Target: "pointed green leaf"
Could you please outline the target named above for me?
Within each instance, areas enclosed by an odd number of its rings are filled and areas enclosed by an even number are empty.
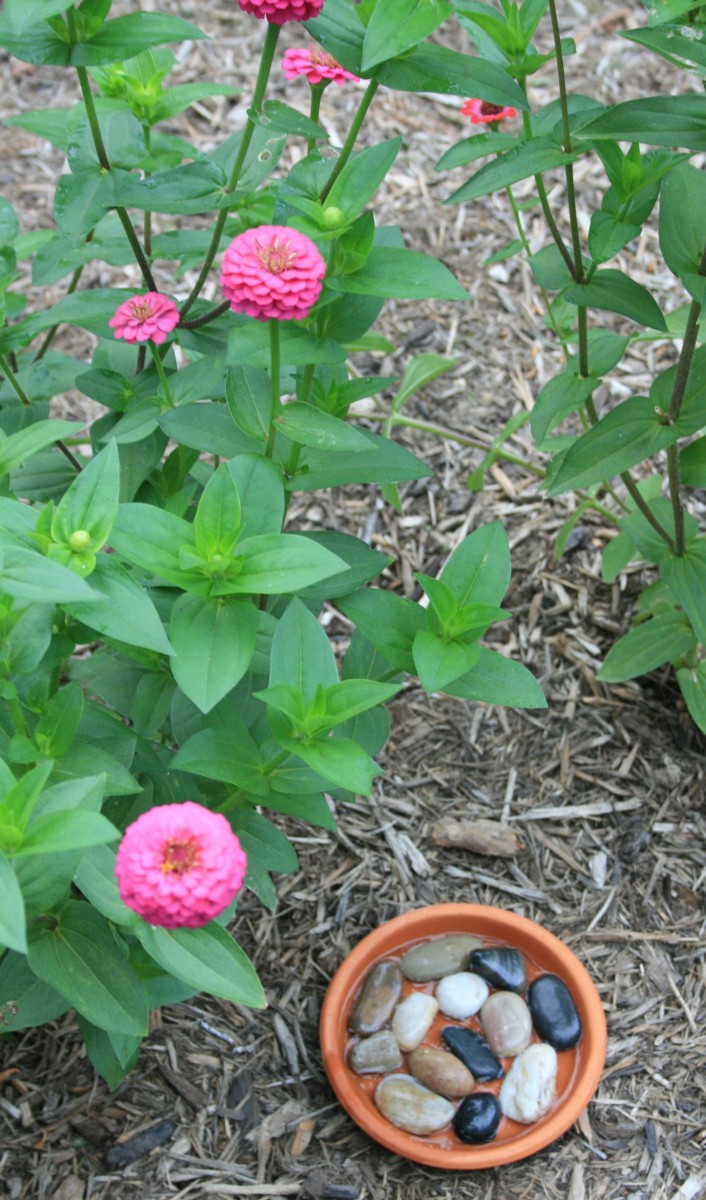
[[[364,38],[362,69],[367,72],[377,65],[402,54],[422,41],[440,25],[452,11],[451,5],[445,0],[378,0],[366,29]]]
[[[700,643],[706,646],[706,538],[700,538],[690,544],[682,556],[671,556],[660,565],[660,575],[667,583],[676,600],[684,609],[688,616],[694,631]]]
[[[156,962],[166,971],[194,987],[199,992],[203,991],[251,1008],[265,1008],[266,1002],[265,995],[252,963],[231,935],[213,921],[197,929],[186,928],[167,929],[150,926],[146,922],[136,926],[135,931],[142,945]]]
[[[326,686],[337,683],[339,678],[334,653],[328,636],[314,616],[300,600],[293,599],[279,620],[272,640],[269,685],[288,684],[301,693],[307,701],[311,700],[320,685]]]
[[[571,283],[563,289],[562,296],[571,303],[581,307],[591,307],[620,314],[648,327],[666,331],[667,327],[664,317],[655,301],[647,289],[619,271],[612,268],[606,268],[596,272],[589,283]]]
[[[515,661],[487,648],[479,647],[479,659],[470,672],[446,686],[444,690],[450,695],[472,700],[518,708],[547,708],[547,702],[537,681],[527,668]]]
[[[686,615],[675,610],[659,614],[633,628],[616,642],[609,652],[598,674],[598,678],[605,682],[620,682],[638,677],[680,657],[696,646],[697,639]]]
[[[200,597],[186,594],[181,596],[173,606],[170,634],[174,652],[171,665],[175,680],[181,689],[203,713],[209,712],[239,681],[248,669],[252,657],[259,620],[258,609],[252,604],[225,598]]]
[[[494,521],[468,535],[453,552],[440,576],[441,581],[452,590],[460,607],[470,602],[495,605],[500,603],[509,585],[511,568],[509,545],[506,533],[500,521]]]
[[[551,137],[535,137],[528,141],[524,141],[505,151],[475,172],[468,181],[449,196],[444,204],[459,203],[479,198],[517,182],[572,162],[578,157],[578,152],[568,155]]]
[[[678,683],[690,714],[695,723],[702,732],[706,734],[706,659],[702,659],[696,668],[681,668],[677,673]]]
[[[0,850],[0,947],[14,950],[20,953],[27,953],[24,900],[12,865]]]

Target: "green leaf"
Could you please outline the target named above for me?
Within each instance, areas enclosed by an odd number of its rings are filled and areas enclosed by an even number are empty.
[[[620,220],[611,214],[606,212],[597,211],[592,215],[588,238],[589,253],[593,262],[600,263],[608,261],[616,255],[619,250],[638,237],[641,231],[641,225]]]
[[[248,669],[252,657],[259,620],[257,608],[253,604],[221,597],[215,598],[181,595],[173,607],[170,633],[174,651],[171,666],[174,677],[180,688],[203,713],[209,712],[239,681]]]
[[[489,102],[501,105],[511,105],[520,110],[528,110],[528,100],[518,84],[500,67],[483,59],[456,52],[443,46],[426,42],[401,58],[387,62],[375,70],[374,75],[378,81],[388,87],[402,91],[421,92],[425,91],[462,96],[481,96]]]
[[[308,446],[331,452],[352,453],[365,452],[370,455],[371,447],[367,437],[355,427],[342,420],[305,403],[291,402],[284,406],[276,420],[276,428],[296,444]]]
[[[679,459],[682,482],[687,486],[699,488],[706,488],[706,437],[701,437],[684,448],[680,453]]]
[[[113,525],[118,508],[120,479],[120,468],[117,447],[112,441],[108,446],[92,459],[77,476],[56,508],[52,521],[51,534],[55,541],[72,545],[72,536],[78,531],[86,533],[90,539],[80,552],[99,550],[107,540]]]
[[[40,552],[13,546],[0,546],[0,591],[22,601],[42,603],[50,596],[55,603],[66,604],[81,601],[83,609],[86,603],[99,595],[71,570],[42,556]]]
[[[337,599],[336,605],[350,619],[387,662],[403,671],[415,672],[415,667],[412,648],[416,634],[425,628],[425,612],[419,605],[394,594],[377,589],[365,589]]]
[[[76,810],[69,810],[40,816],[31,822],[21,845],[15,852],[17,857],[29,855],[50,855],[67,850],[73,850],[96,846],[114,841],[120,837],[120,832],[103,814]]]
[[[292,322],[285,322],[280,333],[280,352],[282,365],[304,366],[319,363],[331,363],[342,362],[346,356],[345,348],[330,337],[317,337]],[[270,362],[270,344],[267,323],[246,316],[235,314],[230,323],[235,326],[229,336],[227,356],[230,365],[268,367]]]
[[[263,772],[263,763],[257,744],[236,714],[230,714],[227,731],[217,728],[211,728],[200,730],[186,741],[171,762],[174,769],[231,784],[237,788],[253,793],[257,796],[267,796],[269,789],[268,781]]]
[[[284,491],[280,474],[270,459],[254,454],[242,454],[233,459],[228,465],[228,470],[236,485],[241,505],[241,535],[242,539],[261,534],[280,533],[284,518]]]
[[[583,407],[601,382],[599,378],[585,378],[563,372],[547,382],[540,392],[530,415],[530,425],[537,448],[541,450],[553,429],[566,417]]]
[[[293,599],[278,622],[272,641],[270,664],[269,685],[288,684],[302,694],[307,702],[312,700],[319,686],[325,686],[338,683],[338,670],[329,637],[313,615],[299,599]]]
[[[51,17],[65,10],[65,0],[18,0],[6,0],[6,11],[18,33],[22,33],[40,22],[46,21]]]
[[[682,556],[671,556],[660,565],[660,575],[667,583],[676,600],[685,610],[700,644],[706,645],[706,538],[699,538],[690,545]]]
[[[82,423],[56,419],[39,421],[0,440],[0,476],[5,475],[44,448],[59,440],[72,435],[82,428]]]
[[[125,905],[120,896],[115,874],[116,851],[105,844],[99,844],[85,850],[81,857],[74,879],[76,885],[89,902],[113,924],[128,927],[133,926],[141,920],[136,913]]]
[[[111,544],[118,553],[144,570],[178,586],[190,582],[191,576],[180,568],[179,549],[183,546],[195,547],[195,537],[193,525],[170,512],[151,505],[134,503],[120,505],[111,536]]]
[[[695,723],[702,732],[706,734],[706,660],[702,658],[697,667],[680,669],[677,673],[678,683],[690,714]]]
[[[402,379],[392,402],[392,412],[398,413],[409,398],[436,378],[450,370],[457,365],[455,360],[439,355],[427,353],[418,354],[407,366]]]
[[[575,161],[578,157],[578,151],[568,155],[551,137],[534,137],[527,141],[521,142],[501,154],[475,172],[471,178],[443,202],[447,204],[459,203],[485,196],[514,183]]]
[[[195,82],[190,84],[173,85],[166,89],[158,99],[150,107],[150,123],[155,123],[169,119],[197,102],[216,96],[234,96],[240,94],[240,88],[222,84],[206,82]]]
[[[638,396],[628,398],[575,441],[566,452],[558,471],[548,490],[548,495],[556,495],[574,489],[605,481],[650,457],[676,442],[680,435],[675,426],[662,423],[651,398]]]
[[[105,22],[94,36],[86,41],[72,45],[69,61],[73,66],[93,66],[125,60],[155,46],[188,40],[200,40],[208,36],[196,26],[178,17],[150,12],[137,12]]]
[[[122,1080],[136,1064],[143,1038],[115,1033],[100,1029],[79,1015],[77,1021],[85,1046],[88,1057],[96,1071],[108,1084],[111,1089],[115,1089]]]
[[[11,949],[23,954],[27,952],[27,945],[25,923],[25,909],[23,897],[12,866],[0,850],[0,947]]]
[[[232,551],[239,534],[241,522],[241,507],[239,494],[234,480],[226,464],[221,464],[211,477],[204,489],[195,514],[194,527],[197,551],[207,559],[220,555],[227,555]]]
[[[304,600],[311,600],[321,603],[339,596],[346,595],[374,579],[392,562],[391,558],[372,549],[361,539],[335,531],[311,532],[306,531],[300,535],[306,537],[330,550],[347,564],[347,569],[320,584],[301,590],[299,594]]]
[[[647,289],[619,271],[611,268],[607,268],[596,272],[589,283],[571,283],[562,290],[563,297],[571,303],[581,307],[592,307],[620,314],[648,327],[663,330],[667,329],[665,320],[657,304]]]
[[[242,565],[242,571],[232,586],[237,592],[259,594],[293,593],[330,576],[334,576],[346,569],[346,564],[324,547],[297,534],[272,534],[249,538],[238,545],[238,557]]]
[[[677,146],[696,152],[706,151],[706,96],[695,94],[669,95],[633,100],[608,108],[604,113],[579,127],[580,137],[593,140],[605,138],[622,141],[672,147]]]
[[[350,483],[393,483],[433,476],[431,469],[408,450],[394,441],[371,433],[361,428],[359,432],[368,439],[373,454],[337,455],[333,457],[329,452],[310,449],[301,455],[297,473],[285,482],[287,489],[293,491],[315,490]]]
[[[133,173],[113,171],[113,201],[115,205],[171,214],[200,214],[231,206],[233,202],[233,194],[227,191],[225,172],[216,164],[207,160],[201,160],[138,179]]]
[[[66,603],[66,611],[86,625],[104,636],[127,644],[170,655],[173,651],[157,611],[147,591],[137,583],[119,562],[112,556],[100,554],[90,584],[95,595],[90,604]]]
[[[664,259],[671,271],[678,277],[694,299],[703,304],[706,294],[706,278],[699,272],[706,236],[706,184],[701,171],[686,164],[682,164],[671,171],[663,181],[661,193],[659,234],[660,246]]]
[[[281,831],[273,823],[256,811],[246,802],[241,802],[230,816],[233,827],[247,856],[248,863],[245,881],[248,888],[255,892],[263,904],[274,910],[277,898],[270,876],[270,872],[290,873],[297,870],[298,861],[295,849]]]
[[[235,426],[232,418],[225,405],[214,403],[193,403],[163,412],[158,418],[158,424],[169,437],[188,447],[229,459],[239,454],[259,449],[258,443],[243,435]]]
[[[229,410],[236,425],[247,437],[255,439],[265,445],[268,439],[272,402],[270,378],[264,368],[231,365],[227,368],[226,383],[226,398]]]
[[[46,757],[60,758],[68,751],[74,740],[83,711],[84,703],[82,690],[79,682],[74,682],[57,691],[45,706],[35,730],[34,739],[37,745]]]
[[[7,952],[0,961],[0,1017],[6,1030],[11,1031],[40,1026],[61,1016],[72,1007],[70,1002],[36,976],[29,966],[25,954]]]
[[[468,535],[453,552],[439,578],[453,593],[459,605],[463,606],[471,602],[479,604],[498,605],[509,587],[511,566],[509,545],[506,533],[500,521],[494,521]]]
[[[497,132],[475,134],[457,142],[446,151],[435,165],[435,170],[448,170],[458,166],[462,166],[483,157],[510,149],[517,144],[517,137],[510,134]]]
[[[547,702],[537,681],[527,668],[519,663],[485,647],[479,647],[479,657],[475,666],[465,675],[446,686],[444,690],[447,694],[465,699],[520,708],[547,708]]]
[[[454,278],[450,271],[441,262],[420,252],[388,247],[373,248],[364,266],[355,273],[327,278],[327,285],[335,290],[350,293],[406,299],[437,298],[451,300],[469,300],[468,294]]]
[[[692,25],[683,26],[666,24],[658,28],[629,30],[621,33],[623,37],[639,44],[652,51],[676,66],[692,70],[702,78],[706,77],[706,46],[703,40],[703,34]]]
[[[180,928],[169,930],[142,923],[134,929],[143,946],[154,960],[166,971],[194,987],[197,992],[205,992],[251,1008],[266,1008],[265,995],[252,963],[231,936],[215,922],[196,929]]]
[[[365,208],[393,165],[402,143],[401,136],[369,147],[352,156],[343,168],[327,196],[326,201],[327,206],[340,208],[346,220],[350,221]]]
[[[422,41],[440,25],[452,12],[452,6],[445,0],[379,0],[373,11],[364,35],[362,69],[367,72],[377,65],[402,54]]]
[[[417,633],[413,645],[413,653],[416,672],[425,691],[430,695],[441,690],[449,683],[471,669],[478,658],[478,647],[474,644],[468,644],[455,640],[448,641],[437,634],[428,630],[422,630]]]
[[[685,614],[674,610],[659,614],[636,626],[616,642],[609,652],[597,676],[603,682],[622,682],[648,673],[668,662],[672,662],[696,646],[697,639]]]
[[[360,745],[348,738],[333,736],[303,742],[293,738],[281,737],[277,739],[280,745],[299,757],[322,776],[338,786],[361,795],[369,795],[372,788],[373,761]]]
[[[141,1037],[147,1033],[149,1013],[146,995],[137,977],[119,948],[109,924],[101,914],[83,901],[68,901],[52,929],[41,929],[31,937],[28,952],[28,962],[34,973],[67,999],[72,1007],[100,1028]]]

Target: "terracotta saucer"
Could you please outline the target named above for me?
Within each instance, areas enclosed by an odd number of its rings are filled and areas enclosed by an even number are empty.
[[[595,985],[579,960],[558,938],[533,921],[499,908],[468,904],[445,904],[418,909],[391,920],[365,937],[344,960],[328,988],[321,1014],[320,1035],[324,1066],[330,1083],[342,1106],[368,1135],[392,1151],[415,1162],[444,1169],[467,1170],[491,1168],[532,1156],[564,1134],[582,1113],[597,1088],[605,1059],[607,1039],[605,1016]],[[522,951],[528,960],[530,979],[543,972],[555,973],[566,982],[578,1009],[583,1027],[582,1040],[575,1049],[560,1052],[556,1103],[549,1113],[533,1125],[523,1125],[504,1118],[493,1142],[471,1146],[458,1140],[451,1128],[423,1137],[410,1134],[391,1126],[374,1104],[373,1093],[381,1075],[356,1076],[347,1065],[347,1053],[353,1040],[347,1029],[348,1015],[362,981],[373,964],[383,958],[396,958],[419,942],[456,933],[474,934],[486,943],[513,947]],[[440,1030],[451,1021],[440,1014],[423,1044],[440,1045]],[[405,990],[433,990],[433,984],[405,984]],[[499,1084],[483,1086],[483,1090],[499,1089]]]

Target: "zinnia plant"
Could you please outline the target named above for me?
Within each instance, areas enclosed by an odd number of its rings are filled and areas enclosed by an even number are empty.
[[[406,248],[400,228],[376,225],[373,197],[402,147],[399,137],[359,148],[360,129],[380,87],[464,95],[472,87],[494,104],[527,107],[523,91],[503,69],[426,42],[448,12],[443,4],[412,21],[410,3],[359,7],[349,0],[240,0],[237,20],[267,22],[260,64],[243,128],[217,148],[194,147],[162,126],[195,100],[237,94],[231,83],[169,84],[175,57],[164,45],[207,35],[175,15],[136,11],[112,20],[109,6],[8,5],[0,17],[0,44],[18,58],[76,74],[76,106],[19,115],[14,122],[72,151],[56,187],[56,228],[22,238],[14,209],[1,200],[0,427],[0,636],[0,1006],[11,1033],[75,1009],[91,1060],[112,1086],[135,1064],[152,1007],[207,989],[239,1005],[264,1006],[264,990],[237,936],[241,888],[274,909],[279,875],[297,870],[297,856],[279,817],[334,830],[339,802],[370,794],[389,731],[387,704],[412,676],[424,689],[475,702],[543,707],[542,691],[526,668],[482,643],[487,630],[510,615],[500,606],[511,576],[508,540],[499,522],[486,525],[454,545],[438,580],[422,573],[414,600],[372,585],[391,559],[339,529],[298,529],[293,497],[328,488],[393,488],[432,473],[416,455],[351,415],[353,402],[393,388],[404,398],[455,364],[440,355],[420,355],[402,380],[352,370],[348,353],[381,345],[373,326],[387,297],[408,305],[423,297],[465,303],[468,293],[440,261]],[[285,55],[285,73],[306,75],[313,90],[308,114],[266,95],[281,24],[303,20],[316,46]],[[317,118],[325,82],[365,81],[342,145],[332,145]],[[91,400],[91,422],[53,417],[48,403],[71,386]],[[345,656],[336,653],[320,617],[325,609],[343,613],[353,631]],[[133,264],[136,284],[93,287],[98,273]],[[67,338],[79,357],[56,351],[53,342],[67,325],[92,335]],[[44,309],[45,288],[57,283],[66,293]],[[283,152],[289,138],[297,148],[288,170]],[[35,292],[22,283],[30,258]]]

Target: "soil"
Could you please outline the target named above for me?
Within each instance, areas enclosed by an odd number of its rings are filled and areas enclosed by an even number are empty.
[[[554,556],[554,541],[576,504],[572,496],[546,501],[530,469],[497,462],[477,493],[466,487],[483,449],[399,427],[395,435],[432,465],[435,478],[401,488],[403,514],[397,517],[373,487],[303,497],[294,520],[352,531],[395,557],[384,584],[415,596],[414,571],[434,574],[465,533],[496,518],[505,524],[512,548],[513,578],[505,606],[514,614],[495,636],[494,646],[529,666],[546,691],[547,710],[509,710],[426,695],[411,684],[392,705],[392,735],[381,759],[386,774],[369,799],[338,808],[336,835],[284,822],[300,856],[299,872],[279,878],[277,910],[269,914],[251,894],[241,902],[233,931],[261,974],[270,1007],[256,1013],[204,996],[156,1013],[137,1067],[112,1094],[87,1061],[73,1016],[0,1042],[0,1200],[117,1200],[248,1196],[351,1200],[423,1200],[433,1197],[697,1200],[705,1194],[706,1040],[704,1035],[706,830],[703,802],[706,740],[691,723],[669,669],[617,687],[597,682],[596,671],[616,637],[626,631],[645,573],[632,566],[610,586],[601,581],[600,558],[613,529],[594,515],[583,515],[563,558]],[[609,1023],[608,1057],[598,1092],[578,1124],[537,1157],[497,1170],[462,1175],[417,1166],[371,1142],[339,1106],[323,1072],[316,1029],[321,1003],[335,969],[358,940],[383,921],[417,907],[451,900],[508,907],[545,925],[572,947],[596,981]],[[361,142],[402,135],[404,146],[376,201],[377,220],[400,225],[409,246],[440,257],[471,292],[468,304],[388,302],[378,327],[398,349],[356,361],[359,369],[399,374],[416,352],[449,353],[458,365],[419,394],[404,412],[486,446],[514,414],[527,410],[561,359],[526,266],[519,260],[482,265],[516,234],[504,193],[465,206],[441,206],[465,172],[434,173],[440,154],[470,130],[455,98],[382,93],[373,106]],[[243,86],[243,99],[203,101],[172,127],[206,147],[239,128],[252,86],[264,28],[231,3],[199,7],[190,0],[171,0],[169,10],[203,25],[213,39],[179,47],[178,82],[207,77]],[[578,48],[567,64],[570,88],[609,101],[700,87],[616,35],[637,20],[631,9],[567,0],[561,19]],[[27,132],[0,127],[0,185],[27,229],[51,225],[51,200],[63,157]],[[60,68],[35,68],[0,57],[0,114],[72,103],[76,86]],[[520,848],[510,857],[484,856],[434,842],[433,827],[441,817],[501,819],[516,831]],[[599,401],[645,388],[651,373],[674,360],[670,342],[639,345]],[[660,262],[654,226],[623,259],[630,270],[651,280],[668,309],[683,303],[682,293]],[[351,85],[326,91],[321,117],[339,146],[361,93]],[[576,167],[584,231],[602,185],[600,167],[588,158]],[[133,283],[134,270],[88,271],[85,284]],[[536,207],[523,214],[532,248],[544,245],[545,231]],[[507,444],[514,454],[537,464],[526,425]],[[550,69],[532,83],[532,99],[541,104],[556,94]],[[561,176],[550,177],[552,202],[566,223]],[[361,408],[361,419],[377,429],[384,401]],[[287,101],[306,109],[305,85],[287,86]],[[281,45],[305,44],[302,27],[288,26]],[[186,294],[189,281],[163,275],[164,290]],[[85,400],[68,394],[59,410],[86,413]],[[53,293],[29,288],[31,306],[41,308]],[[330,631],[344,645],[349,626],[336,617]],[[693,512],[703,520],[704,494],[693,495]],[[272,94],[285,97],[276,69]],[[64,331],[62,348],[79,347]]]

